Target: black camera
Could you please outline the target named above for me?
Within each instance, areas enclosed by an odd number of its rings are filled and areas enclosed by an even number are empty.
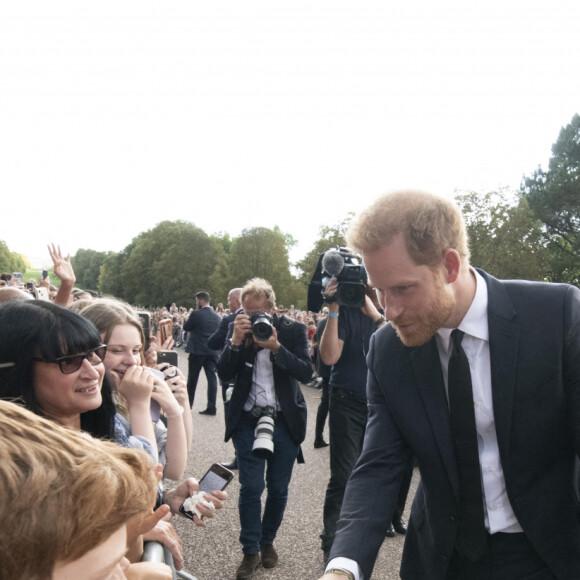
[[[255,338],[260,341],[267,341],[273,333],[272,329],[274,322],[272,316],[265,312],[257,312],[249,315],[252,326],[252,331],[249,337],[253,336]]]
[[[320,255],[316,269],[308,289],[308,311],[319,312],[325,299],[329,302],[336,301],[342,306],[361,307],[365,304],[367,273],[358,256],[351,253],[347,248],[342,247],[337,249],[330,250]],[[332,277],[336,277],[338,282],[337,292],[330,300],[324,296],[324,292]]]
[[[273,440],[274,434],[274,427],[276,415],[276,409],[272,406],[264,406],[254,405],[251,410],[252,416],[258,419],[255,431],[255,438],[252,450],[253,455],[260,458],[267,459],[273,455],[274,449],[274,444]]]

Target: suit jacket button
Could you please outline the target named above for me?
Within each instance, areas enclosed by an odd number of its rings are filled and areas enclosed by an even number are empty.
[[[455,522],[457,519],[455,512],[454,514],[453,512],[450,516],[450,521]]]

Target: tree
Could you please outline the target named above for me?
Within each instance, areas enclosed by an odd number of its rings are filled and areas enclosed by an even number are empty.
[[[531,209],[544,226],[544,233],[550,249],[552,266],[550,280],[555,281],[563,281],[578,284],[580,277],[580,115],[576,114],[569,125],[561,129],[557,140],[552,147],[552,156],[549,162],[549,167],[546,172],[540,167],[529,177],[524,177],[520,193],[528,202]]]
[[[505,190],[498,192],[492,192],[482,195],[475,192],[459,195],[456,199],[465,217],[471,253],[471,264],[484,270],[497,277],[507,279],[545,280],[550,272],[548,251],[545,246],[540,222],[536,220],[525,199],[519,200]]]
[[[98,288],[101,293],[122,299],[126,299],[121,277],[121,272],[124,264],[128,258],[134,246],[131,244],[120,253],[110,252],[106,256],[100,269],[99,281]]]
[[[211,276],[223,255],[223,248],[200,229],[188,222],[178,221],[163,221],[152,229],[137,236],[133,241],[133,249],[121,268],[121,279],[126,300],[134,304],[140,304],[144,306],[156,306],[173,302],[189,307],[195,305],[195,293],[200,290],[206,290],[213,294]]]
[[[25,258],[21,255],[14,252],[10,251],[6,243],[0,240],[0,271],[9,273],[18,272],[25,272],[27,265]]]
[[[76,285],[81,288],[87,290],[92,290],[96,291],[98,288],[101,268],[107,256],[105,252],[99,252],[89,249],[79,249],[71,259],[71,264],[74,270],[76,278]]]
[[[272,230],[261,226],[243,230],[242,234],[234,240],[230,257],[230,268],[229,287],[243,286],[248,279],[259,277],[268,280],[274,289],[279,304],[287,305],[298,302],[296,292],[295,278],[291,275],[286,238],[279,230]]]

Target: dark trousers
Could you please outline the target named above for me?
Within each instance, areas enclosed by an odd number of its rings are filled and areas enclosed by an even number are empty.
[[[497,533],[492,535],[487,534],[488,548],[487,553],[476,563],[470,562],[454,552],[445,580],[556,580],[556,576],[551,572],[523,533]]]
[[[329,387],[328,378],[323,378],[321,385],[321,400],[317,410],[315,429],[315,441],[319,441],[323,439],[323,432],[329,409]]]
[[[187,387],[189,396],[190,407],[192,407],[194,401],[196,389],[201,369],[203,368],[207,379],[207,409],[216,409],[217,389],[217,379],[216,372],[217,356],[210,356],[189,354]]]
[[[244,412],[232,436],[238,460],[240,488],[238,504],[241,529],[240,539],[244,554],[258,554],[261,543],[272,544],[283,518],[287,502],[289,485],[294,464],[298,454],[299,446],[292,438],[283,416],[277,415],[274,430],[274,454],[269,460],[256,457],[251,453],[255,437],[254,433],[256,420],[252,420],[249,413]],[[263,515],[261,497],[267,485],[267,495]]]
[[[358,400],[345,396],[342,390],[337,391],[331,387],[329,411],[330,451],[330,479],[327,487],[323,511],[323,520],[324,528],[320,536],[322,541],[321,548],[326,551],[330,550],[335,536],[346,486],[349,477],[361,452],[367,421],[367,404]]]

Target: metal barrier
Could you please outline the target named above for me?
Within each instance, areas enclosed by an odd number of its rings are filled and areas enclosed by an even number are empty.
[[[181,579],[186,580],[198,580],[186,572],[182,571],[176,571],[175,569],[172,555],[168,548],[158,542],[148,541],[144,543],[144,551],[142,561],[157,563],[163,563],[171,567],[173,580]]]

